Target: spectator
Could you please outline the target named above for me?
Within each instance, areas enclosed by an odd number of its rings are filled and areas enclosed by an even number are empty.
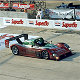
[[[47,9],[49,8],[45,9],[45,13],[48,14],[49,14],[49,9]]]
[[[32,4],[35,4],[35,1],[33,1]]]
[[[29,4],[32,4],[32,2],[31,0]]]
[[[66,8],[67,8],[67,6],[64,2],[63,4],[62,2],[61,7]]]
[[[59,6],[56,7],[58,8],[67,8],[67,5],[64,3],[63,3]]]
[[[38,19],[38,18],[42,19],[43,15],[43,12],[40,8],[37,12],[36,19]]]

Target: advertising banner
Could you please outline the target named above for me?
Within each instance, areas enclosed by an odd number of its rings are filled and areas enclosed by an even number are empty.
[[[0,8],[9,8],[9,3],[0,3]]]
[[[80,21],[75,21],[61,20],[52,20],[38,19],[31,19],[17,18],[3,18],[3,25],[6,26],[10,25],[11,26],[23,26],[28,27],[32,27],[36,28],[34,27],[41,28],[50,28],[55,29],[53,28],[58,29],[62,29],[75,30],[80,30]]]
[[[54,20],[54,24],[53,22],[54,26],[54,28],[58,29],[62,29],[75,30],[80,30],[79,24],[80,25],[79,21],[71,21],[59,20]]]
[[[61,9],[49,9],[49,16],[52,18],[62,18],[62,19],[66,18],[70,19],[74,17],[74,10],[73,9],[69,10],[70,9],[66,10],[68,9],[65,10]]]
[[[26,24],[25,19],[21,18],[5,18],[3,19],[4,25],[11,25],[22,26],[26,26]]]
[[[14,3],[13,4],[13,8],[16,9],[22,9],[26,8],[30,9],[34,9],[34,4],[28,4],[30,5],[26,4]]]
[[[80,9],[75,9],[75,15],[76,19],[80,19]]]
[[[48,20],[36,19],[26,19],[27,25],[32,27],[36,27],[40,28],[38,27],[48,28],[52,28],[53,27],[52,24],[53,21],[52,20]]]

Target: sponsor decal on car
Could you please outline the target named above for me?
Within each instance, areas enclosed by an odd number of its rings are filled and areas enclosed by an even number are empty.
[[[12,24],[23,24],[24,23],[22,19],[18,20],[16,20],[12,19]]]
[[[6,23],[10,23],[10,20],[5,20]]]
[[[76,22],[71,23],[67,23],[63,22],[62,25],[62,27],[67,27],[65,28],[70,27],[75,27],[76,28],[77,26]]]
[[[48,26],[49,24],[49,22],[48,21],[42,22],[38,22],[36,19],[36,24],[34,25],[43,26]]]
[[[0,40],[6,38],[6,37],[10,37],[11,38],[15,36],[12,35],[5,34],[0,36]]]
[[[34,22],[33,21],[29,21],[29,24],[34,24]]]

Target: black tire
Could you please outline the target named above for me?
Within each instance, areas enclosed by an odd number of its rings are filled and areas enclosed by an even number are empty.
[[[47,60],[48,59],[50,58],[49,55],[48,51],[44,50],[42,52],[42,58]]]
[[[12,48],[12,53],[15,55],[19,55],[19,50],[16,46],[12,46],[11,50]]]

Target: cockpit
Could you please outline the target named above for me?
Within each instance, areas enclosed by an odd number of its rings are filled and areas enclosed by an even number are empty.
[[[44,46],[45,45],[44,40],[41,36],[40,38],[34,39],[35,38],[27,40],[24,42],[22,43],[26,45],[39,46]]]

